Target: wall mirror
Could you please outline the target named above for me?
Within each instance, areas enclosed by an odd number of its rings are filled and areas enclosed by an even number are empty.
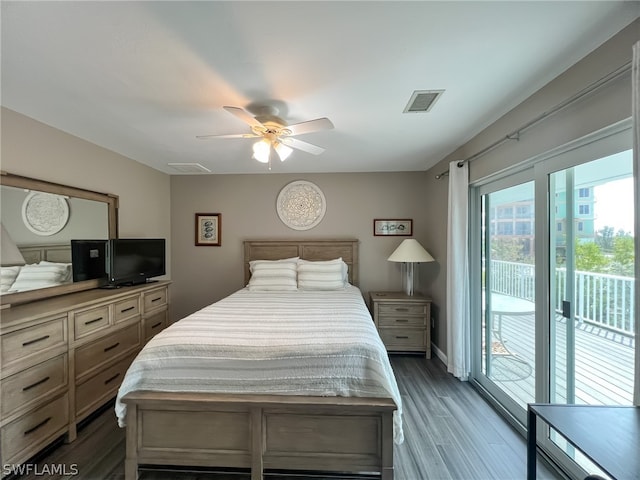
[[[0,241],[0,302],[3,307],[13,304],[28,302],[73,292],[99,287],[99,280],[73,282],[72,276],[70,240],[75,239],[98,239],[117,238],[117,218],[118,196],[112,195],[1,172],[0,179],[0,214],[2,233]]]

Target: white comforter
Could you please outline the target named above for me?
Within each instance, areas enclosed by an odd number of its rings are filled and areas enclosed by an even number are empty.
[[[142,350],[129,369],[119,390],[115,408],[120,427],[125,425],[126,405],[120,399],[129,392],[141,390],[179,392],[255,393],[293,395],[378,397],[393,398],[398,408],[394,415],[394,441],[402,444],[401,398],[387,354],[358,288],[349,285],[345,290],[330,291],[251,292],[246,288],[177,322],[154,337]]]

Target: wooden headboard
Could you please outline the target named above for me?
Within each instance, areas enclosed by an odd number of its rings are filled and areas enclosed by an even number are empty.
[[[40,261],[44,260],[52,262],[69,263],[71,262],[71,247],[69,242],[65,244],[47,244],[27,245],[17,246],[21,253],[27,264],[39,263]]]
[[[250,277],[249,262],[253,260],[275,260],[294,257],[312,261],[330,260],[341,257],[348,267],[349,283],[358,286],[358,239],[335,239],[333,240],[254,240],[244,241],[244,274],[245,286],[249,281]]]

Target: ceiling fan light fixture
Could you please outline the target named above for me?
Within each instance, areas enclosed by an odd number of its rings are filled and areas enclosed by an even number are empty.
[[[269,163],[270,155],[270,150],[271,144],[267,139],[263,139],[254,143],[253,148],[253,158],[258,161],[262,163]]]
[[[274,143],[274,149],[278,155],[281,161],[285,161],[291,154],[293,151],[293,149],[279,142]]]

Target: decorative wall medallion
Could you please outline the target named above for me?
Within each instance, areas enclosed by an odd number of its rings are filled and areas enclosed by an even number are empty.
[[[24,224],[29,230],[38,235],[45,236],[52,235],[62,230],[65,226],[69,218],[69,207],[65,197],[57,195],[39,192],[31,192],[25,199],[22,206],[22,216]]]
[[[307,230],[316,226],[323,219],[326,209],[326,204],[324,195],[320,188],[312,182],[306,181],[295,181],[286,185],[280,192],[277,199],[277,213],[284,224],[293,229],[298,230]]]

